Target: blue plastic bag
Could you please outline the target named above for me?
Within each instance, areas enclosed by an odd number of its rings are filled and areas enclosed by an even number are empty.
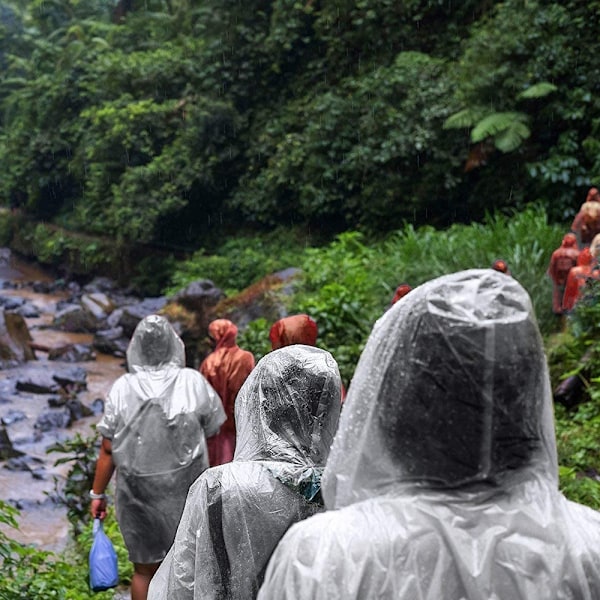
[[[96,592],[106,590],[117,586],[119,581],[118,570],[117,557],[112,543],[105,533],[100,519],[95,518],[93,525],[93,540],[89,555],[89,564],[90,586],[92,591]]]

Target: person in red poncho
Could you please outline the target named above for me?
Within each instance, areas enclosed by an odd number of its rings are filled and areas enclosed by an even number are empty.
[[[391,305],[393,305],[397,302],[412,290],[412,286],[406,283],[401,283],[396,289],[393,297],[391,301]]]
[[[580,246],[589,246],[594,237],[600,232],[600,193],[597,188],[593,187],[588,190],[585,202],[581,206],[572,223],[571,230],[576,234]]]
[[[307,314],[299,314],[280,319],[273,324],[270,330],[269,336],[273,350],[294,344],[304,344],[310,346],[316,346],[318,331],[316,322]]]
[[[552,252],[550,263],[547,272],[553,283],[553,312],[558,315],[563,314],[563,298],[568,275],[571,269],[576,266],[579,253],[576,236],[572,233],[567,233],[564,236],[560,247]]]
[[[589,249],[585,246],[578,255],[577,265],[570,270],[566,281],[562,307],[564,311],[571,311],[580,297],[588,280],[592,278],[597,278],[593,271],[596,261]]]
[[[214,346],[214,351],[206,357],[200,366],[200,371],[216,391],[222,400],[227,419],[221,427],[219,433],[208,440],[209,463],[211,467],[231,462],[234,456],[236,435],[234,415],[234,404],[238,392],[255,365],[255,360],[252,353],[242,349],[237,345],[236,340],[238,329],[234,323],[226,319],[217,319],[210,323],[208,329],[209,336]]]
[[[302,344],[310,346],[316,346],[318,331],[316,321],[306,314],[297,314],[280,319],[273,324],[270,330],[269,336],[273,351],[283,347],[295,344]],[[341,399],[343,404],[346,394],[346,390],[344,385],[341,386]]]

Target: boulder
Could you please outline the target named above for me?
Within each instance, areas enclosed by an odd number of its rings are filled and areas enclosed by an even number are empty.
[[[19,362],[35,360],[35,354],[30,345],[32,338],[27,325],[24,319],[21,315],[11,312],[0,310],[0,360],[5,361],[15,361]]]
[[[96,332],[92,344],[93,347],[99,352],[121,358],[125,357],[129,342],[129,338],[126,337],[123,332],[123,328],[119,326],[109,329]]]
[[[11,459],[17,457],[23,456],[23,452],[15,449],[8,435],[6,428],[4,426],[0,428],[0,460],[6,460]]]
[[[81,305],[70,304],[60,309],[56,314],[53,321],[53,327],[63,331],[75,333],[75,332],[92,333],[98,330],[98,321],[93,314],[88,311]]]
[[[69,428],[73,421],[73,417],[69,408],[65,406],[57,409],[50,409],[41,413],[38,417],[34,425],[34,428],[43,432],[53,431],[57,429]]]
[[[96,358],[96,354],[91,345],[85,344],[66,344],[68,345],[48,349],[48,360],[52,361],[56,360],[64,362],[79,362],[94,361]]]

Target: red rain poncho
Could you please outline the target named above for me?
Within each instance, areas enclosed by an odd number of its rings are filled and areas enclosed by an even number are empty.
[[[226,319],[219,319],[210,323],[208,329],[209,335],[216,343],[214,351],[206,357],[200,366],[200,371],[220,396],[227,419],[221,427],[219,433],[208,440],[209,463],[211,467],[230,462],[234,456],[236,434],[234,414],[235,400],[239,390],[254,367],[255,361],[253,354],[240,348],[236,343],[238,328],[234,323]]]
[[[597,278],[593,272],[593,268],[596,261],[587,247],[579,253],[576,266],[571,268],[567,278],[562,305],[563,311],[571,311],[574,307],[582,293],[587,281],[591,278]]]
[[[309,315],[303,314],[299,314],[283,318],[274,323],[270,330],[269,336],[271,341],[273,350],[294,344],[303,344],[315,347],[318,333],[317,324]]]
[[[572,267],[576,266],[579,253],[576,236],[572,233],[567,233],[563,238],[561,246],[552,253],[550,263],[547,272],[553,283],[553,313],[558,314],[563,314],[563,298],[568,275]]]

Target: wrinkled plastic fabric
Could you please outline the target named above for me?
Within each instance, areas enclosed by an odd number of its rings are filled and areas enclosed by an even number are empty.
[[[225,419],[221,401],[214,390],[198,371],[183,367],[182,343],[165,318],[152,316],[141,321],[133,335],[127,355],[130,372],[120,377],[113,385],[108,395],[104,415],[96,427],[102,435],[112,440],[112,456],[116,469],[116,514],[132,563],[155,563],[163,559],[172,543],[190,485],[208,466],[206,437],[215,434]],[[140,340],[149,329],[153,335],[159,330],[158,341],[151,336],[152,344],[146,353]],[[160,346],[165,352],[156,352]]]
[[[89,581],[91,590],[97,592],[109,589],[117,586],[119,582],[117,556],[111,541],[105,533],[100,519],[94,519],[93,526],[93,540],[88,559],[89,565]]]
[[[323,478],[323,493],[328,510],[291,527],[271,558],[258,599],[291,599],[498,600],[600,599],[600,513],[569,501],[558,491],[557,463],[550,384],[542,343],[528,295],[516,280],[491,270],[470,270],[438,278],[413,290],[377,321],[358,364]]]
[[[234,462],[207,470],[191,487],[173,547],[151,582],[148,600],[220,599],[255,599],[269,558],[277,543],[289,526],[322,510],[322,504],[318,502],[321,475],[337,426],[341,406],[340,393],[341,382],[336,362],[328,352],[313,347],[295,345],[272,352],[261,359],[240,390],[236,403],[237,444]]]

